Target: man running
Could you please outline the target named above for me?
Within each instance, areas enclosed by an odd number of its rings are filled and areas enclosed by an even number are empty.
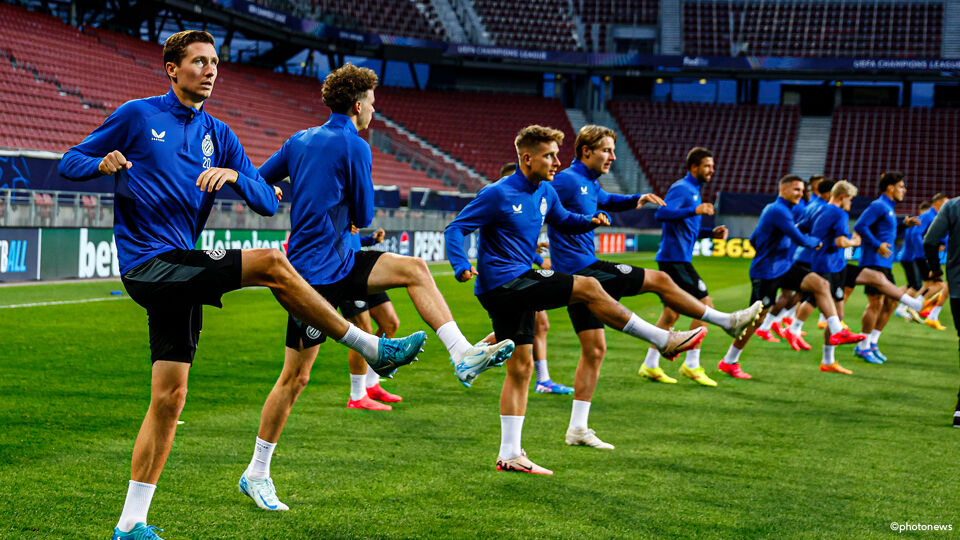
[[[271,215],[277,210],[278,198],[253,167],[231,128],[205,111],[203,105],[213,90],[219,60],[212,35],[192,30],[172,34],[163,47],[164,68],[172,87],[166,95],[135,100],[123,104],[80,144],[67,151],[59,165],[59,174],[76,181],[114,176],[116,195],[114,226],[121,276],[129,296],[147,310],[152,367],[150,404],[134,445],[130,480],[123,510],[113,533],[113,539],[156,540],[156,528],[147,524],[147,514],[163,467],[169,454],[186,396],[189,371],[198,345],[204,304],[220,307],[223,293],[249,286],[268,286],[281,305],[291,314],[362,354],[375,368],[388,369],[413,361],[425,336],[421,331],[403,340],[383,340],[361,331],[342,318],[333,307],[302,279],[279,250],[262,249],[198,251],[194,249],[219,190],[227,184],[261,215]]]
[[[380,251],[356,251],[350,246],[351,226],[366,227],[371,223],[374,213],[374,189],[372,181],[372,154],[369,144],[359,136],[359,131],[367,128],[373,116],[377,76],[372,70],[348,64],[329,73],[324,82],[321,99],[333,111],[326,124],[296,133],[260,167],[260,173],[269,184],[290,178],[292,198],[291,225],[288,254],[291,263],[317,291],[334,303],[359,299],[394,288],[405,287],[419,314],[436,333],[453,360],[457,378],[467,386],[480,373],[505,361],[513,351],[513,342],[505,340],[494,346],[470,344],[460,331],[424,260]],[[264,510],[286,510],[287,506],[278,500],[269,474],[271,457],[293,405],[305,387],[325,334],[307,321],[294,316],[288,316],[284,368],[264,405],[252,460],[239,480],[239,489]],[[268,481],[267,496],[262,496],[260,487]],[[389,377],[392,373],[378,370],[379,374]]]
[[[702,340],[706,328],[688,332],[668,332],[645,322],[607,294],[596,279],[553,271],[531,269],[539,233],[544,221],[565,232],[584,232],[609,223],[609,217],[603,212],[587,215],[570,213],[561,205],[553,188],[549,185],[560,165],[557,155],[563,139],[561,131],[533,124],[521,130],[515,140],[519,166],[515,173],[483,189],[445,229],[446,250],[457,279],[465,282],[477,276],[475,294],[490,316],[497,339],[513,339],[518,346],[507,362],[507,373],[500,399],[501,425],[501,444],[497,464],[497,470],[552,475],[550,470],[540,467],[527,458],[521,447],[521,436],[533,363],[532,352],[534,311],[582,303],[603,322],[628,334],[654,343],[666,357],[672,357]],[[472,267],[463,248],[464,237],[480,228],[478,267]]]

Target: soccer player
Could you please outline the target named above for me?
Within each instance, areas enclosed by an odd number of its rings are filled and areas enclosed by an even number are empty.
[[[707,329],[687,332],[668,332],[646,322],[610,297],[595,278],[571,275],[551,270],[532,270],[533,255],[540,230],[544,222],[567,232],[584,232],[609,223],[609,217],[603,212],[585,215],[568,212],[560,203],[553,188],[549,185],[560,165],[557,155],[563,139],[563,132],[534,124],[521,129],[515,140],[519,166],[515,173],[482,189],[445,229],[446,250],[457,280],[464,282],[476,277],[475,294],[490,316],[497,339],[513,339],[517,348],[507,361],[507,373],[500,399],[501,425],[501,441],[497,470],[544,474],[553,472],[533,463],[522,450],[521,437],[533,360],[532,354],[534,312],[583,302],[606,324],[657,345],[665,356],[671,357],[701,341]],[[480,228],[478,266],[472,267],[463,248],[464,237]]]
[[[731,314],[717,311],[701,302],[678,286],[665,272],[599,260],[594,251],[594,232],[566,233],[548,224],[548,231],[555,268],[562,272],[596,278],[607,293],[615,299],[650,292],[657,294],[666,306],[686,315],[717,324],[737,338],[762,309],[759,303],[749,309]],[[575,144],[576,158],[570,167],[558,173],[551,185],[556,191],[561,204],[570,211],[590,215],[598,210],[621,211],[636,209],[647,203],[663,205],[663,200],[653,194],[617,195],[604,192],[597,179],[609,171],[615,159],[616,133],[604,126],[586,125],[579,131]],[[571,417],[565,439],[566,444],[588,446],[601,449],[613,449],[613,445],[602,441],[588,425],[589,411],[606,349],[604,324],[582,304],[573,304],[566,308],[581,345],[581,354],[575,379]],[[652,370],[642,365],[640,375],[655,381],[676,383],[658,367]],[[648,354],[659,360],[660,353],[655,347]]]
[[[348,64],[329,73],[324,82],[321,99],[333,112],[325,125],[296,132],[258,171],[269,184],[290,178],[292,198],[291,225],[288,254],[291,263],[317,291],[334,303],[363,298],[392,288],[405,287],[419,314],[436,333],[450,353],[458,379],[468,385],[478,375],[490,367],[502,364],[513,351],[513,342],[505,340],[494,346],[482,345],[472,346],[461,333],[426,264],[422,259],[377,251],[356,251],[350,246],[351,226],[367,227],[374,215],[374,188],[372,180],[372,155],[369,144],[359,136],[359,131],[368,128],[374,112],[374,90],[378,81],[374,71]],[[284,368],[264,405],[252,459],[239,481],[239,489],[264,510],[286,510],[287,506],[278,500],[270,478],[270,459],[293,405],[305,387],[325,334],[307,321],[294,316],[288,316]],[[259,486],[268,481],[268,497],[261,496]],[[378,370],[381,376],[393,374]]]
[[[960,198],[954,198],[942,204],[935,218],[924,236],[924,251],[930,271],[927,278],[935,282],[942,280],[943,273],[939,261],[939,250],[941,244],[949,234],[947,247],[946,278],[949,289],[952,314],[958,337],[960,337],[960,317],[956,314],[960,313]],[[958,391],[958,399],[953,418],[953,426],[960,429],[960,391]]]
[[[751,301],[762,300],[764,307],[763,317],[774,303],[779,288],[813,293],[819,307],[827,318],[831,344],[836,345],[856,342],[858,337],[842,327],[826,280],[814,273],[794,264],[787,257],[791,241],[815,250],[821,246],[820,239],[802,233],[798,229],[791,209],[802,196],[804,188],[803,179],[793,174],[782,177],[779,183],[779,197],[765,207],[750,240],[756,251],[749,270],[752,288]],[[717,367],[732,377],[742,379],[752,379],[751,375],[743,371],[739,363],[741,353],[753,334],[750,330],[744,336],[734,341]]]
[[[919,315],[924,318],[924,324],[938,330],[946,329],[939,322],[938,317],[944,301],[949,293],[943,290],[946,286],[941,282],[933,282],[928,280],[929,271],[925,257],[921,257],[915,260],[924,281],[923,295],[928,299]],[[936,193],[931,200],[930,209],[920,214],[920,236],[923,238],[943,204],[948,200],[947,196],[941,193]]]
[[[402,397],[387,391],[380,386],[380,377],[360,355],[351,350],[347,352],[351,384],[350,396],[347,408],[389,411],[393,408],[388,403],[402,402]],[[371,318],[378,323],[377,336],[393,337],[399,327],[399,319],[387,293],[381,292],[376,294],[369,295],[364,299],[342,301],[338,307],[345,318],[358,327],[369,333],[373,333]],[[355,251],[360,251],[364,247],[382,243],[385,237],[385,232],[381,227],[370,235],[361,237],[357,228],[351,226],[351,244]]]
[[[849,234],[849,210],[852,199],[856,196],[857,188],[848,182],[841,180],[832,186],[829,202],[821,206],[812,228],[811,235],[822,240],[822,247],[817,250],[811,250],[811,269],[829,282],[829,289],[836,305],[837,316],[842,320],[844,311],[844,288],[847,281],[846,273],[847,267],[843,249],[860,245],[862,239],[856,234]],[[825,328],[823,351],[820,371],[847,374],[852,374],[851,370],[846,369],[837,362],[834,354],[835,348],[830,339],[831,333],[829,328]],[[861,340],[867,337],[860,335]]]
[[[131,477],[123,510],[113,534],[113,539],[157,539],[156,528],[146,524],[149,507],[175,435],[177,421],[185,403],[188,375],[199,340],[203,304],[221,307],[221,295],[241,287],[267,286],[288,312],[359,352],[378,369],[413,362],[425,335],[421,332],[404,340],[383,340],[361,331],[342,318],[327,301],[309,287],[278,250],[264,249],[199,251],[194,248],[219,190],[227,184],[261,215],[271,215],[277,210],[278,198],[253,167],[231,128],[205,111],[202,103],[211,95],[217,76],[218,59],[213,37],[209,33],[191,30],[175,33],[166,40],[163,50],[164,68],[172,87],[166,95],[135,100],[123,104],[81,143],[67,151],[59,165],[59,174],[76,182],[113,175],[116,193],[114,225],[120,270],[128,295],[147,310],[152,365],[151,401],[133,449]]]
[[[929,202],[923,200],[917,209],[921,222],[920,226],[912,227],[905,230],[903,244],[899,256],[900,262],[903,269],[907,283],[906,293],[911,296],[923,295],[924,283],[930,271],[923,272],[918,261],[922,261],[923,269],[926,269],[926,263],[923,257],[923,215],[931,206]],[[908,307],[904,303],[899,303],[893,314],[903,318],[907,321],[923,323],[924,319],[920,316],[918,312]]]
[[[906,192],[906,185],[903,173],[897,172],[886,172],[881,175],[879,182],[880,197],[873,201],[861,215],[854,225],[854,229],[862,238],[860,266],[881,272],[891,283],[896,283],[891,269],[893,260],[893,246],[896,238],[898,221],[895,214],[895,205],[902,200]],[[896,301],[883,295],[881,291],[868,285],[865,289],[868,299],[868,304],[863,313],[861,332],[868,335],[868,339],[860,343],[854,350],[855,355],[871,363],[883,363],[888,359],[879,351],[878,342],[881,334],[896,306]],[[921,224],[917,217],[907,217],[902,221],[905,228]]]
[[[714,238],[727,239],[728,229],[722,225],[712,228],[701,228],[702,215],[714,215],[714,204],[701,201],[701,188],[711,181],[716,169],[715,161],[712,152],[702,147],[695,147],[686,154],[687,175],[673,184],[668,190],[663,206],[657,209],[655,216],[662,224],[662,238],[655,257],[660,271],[689,298],[696,300],[703,306],[704,316],[693,315],[691,330],[705,325],[699,319],[708,320],[717,314],[705,283],[692,265],[693,244],[702,235]],[[679,373],[703,386],[714,387],[718,384],[706,374],[700,363],[700,349],[698,345],[687,352]],[[667,376],[659,366],[659,353],[653,349],[649,349],[639,374],[653,381],[675,383],[677,379]],[[681,310],[671,303],[666,302],[657,324],[658,328],[669,329],[675,324],[681,313],[691,315],[689,309]],[[746,317],[741,317],[732,334],[734,338],[740,337],[745,328],[753,323],[762,307],[755,302]],[[719,321],[725,323],[724,318],[720,316]]]

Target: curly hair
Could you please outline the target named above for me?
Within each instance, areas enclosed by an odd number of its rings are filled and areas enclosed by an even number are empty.
[[[520,130],[515,139],[515,145],[518,155],[522,154],[524,150],[530,150],[540,143],[556,142],[558,146],[562,145],[564,134],[563,132],[552,128],[538,125],[530,125]]]
[[[335,113],[346,114],[356,102],[361,100],[368,90],[373,90],[378,85],[378,77],[373,70],[356,66],[351,63],[346,63],[345,65],[329,73],[324,80],[322,91],[322,101]]]

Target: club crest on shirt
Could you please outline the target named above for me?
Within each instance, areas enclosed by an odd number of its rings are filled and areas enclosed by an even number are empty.
[[[545,197],[541,197],[539,209],[542,216],[545,215],[548,207],[547,202]]]
[[[214,147],[211,136],[208,132],[204,137],[202,141],[201,148],[204,155],[208,157],[212,156],[214,152]]]

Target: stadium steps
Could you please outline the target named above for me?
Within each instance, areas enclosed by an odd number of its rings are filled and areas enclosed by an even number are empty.
[[[449,0],[428,0],[433,7],[438,16],[438,18],[444,29],[447,37],[451,41],[457,43],[464,43],[468,42],[466,33],[457,16]]]
[[[956,31],[960,22],[960,2],[951,1],[945,3],[944,12],[942,34],[942,58],[960,58],[960,35]],[[953,29],[948,31],[945,29]]]
[[[824,174],[828,145],[831,129],[832,117],[818,116],[801,116],[798,129],[790,171],[806,179],[815,174]]]
[[[623,131],[611,113],[605,109],[593,112],[593,123],[609,127],[616,132],[618,141],[617,150],[617,162],[615,166],[617,170],[617,177],[622,193],[647,193],[652,191],[651,185],[634,154]]]
[[[661,0],[660,3],[660,54],[669,55],[677,55],[682,54],[682,40],[680,32],[682,27],[681,12],[681,4],[680,0]]]
[[[476,171],[415,134],[379,112],[375,112],[374,117],[382,122],[390,128],[397,134],[405,138],[412,143],[421,147],[426,151],[454,167],[476,182],[479,185],[485,185],[489,181]]]
[[[617,163],[615,164],[609,173],[600,177],[600,183],[604,190],[610,193],[623,193],[623,188],[616,174]],[[578,133],[581,128],[590,123],[586,117],[585,113],[579,109],[565,109],[568,118],[574,130],[574,133]],[[622,149],[618,146],[616,152],[618,159]],[[574,140],[567,143],[573,144]]]

